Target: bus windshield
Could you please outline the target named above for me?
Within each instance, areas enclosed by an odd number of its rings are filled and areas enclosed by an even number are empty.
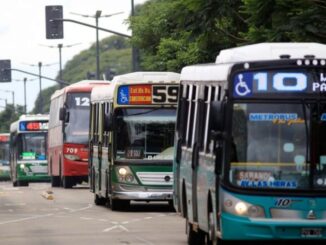
[[[65,128],[65,142],[71,143],[88,144],[89,116],[90,93],[69,93],[67,96],[67,101],[66,106],[69,113],[69,122],[66,123]]]
[[[326,189],[326,140],[324,136],[326,132],[326,104],[315,103],[305,104],[301,103],[291,104],[238,103],[233,105],[232,136],[230,174],[229,176],[231,184],[241,188],[278,189]]]
[[[9,164],[9,142],[0,142],[0,163],[7,164]]]
[[[18,159],[21,160],[45,160],[47,159],[46,155],[47,149],[46,147],[47,143],[47,133],[30,133],[26,134],[20,134],[18,137]]]
[[[173,148],[174,132],[176,116],[176,108],[169,109],[157,108],[139,109],[119,109],[117,112],[116,122],[117,128],[116,141],[117,139],[116,159],[134,159],[157,160],[173,160]]]

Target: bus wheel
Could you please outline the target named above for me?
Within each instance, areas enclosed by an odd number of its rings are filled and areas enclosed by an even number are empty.
[[[62,179],[62,184],[63,188],[68,189],[68,188],[72,188],[73,185],[72,181],[72,177],[68,176],[64,176]]]
[[[99,206],[102,206],[106,204],[106,199],[102,197],[98,197],[100,196],[96,194],[94,194],[94,203]]]
[[[205,244],[205,233],[199,229],[198,230],[197,232],[193,230],[192,225],[188,220],[186,220],[187,228],[187,240],[189,245],[192,245]]]
[[[125,210],[129,208],[130,202],[129,200],[121,200],[111,199],[111,209],[115,211],[118,210]]]
[[[54,187],[60,187],[60,176],[51,176],[51,186]]]
[[[208,245],[212,245],[221,244],[220,240],[217,244],[217,239],[215,230],[214,219],[214,215],[212,211],[211,211],[208,216],[208,228],[207,239],[207,243]]]
[[[13,181],[13,187],[17,187],[18,186],[18,182],[17,181]]]

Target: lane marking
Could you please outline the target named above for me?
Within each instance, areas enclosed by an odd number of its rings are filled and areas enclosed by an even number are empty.
[[[29,220],[38,219],[46,217],[49,217],[54,215],[52,212],[51,214],[41,215],[34,216],[30,217],[24,218],[13,220],[6,221],[2,222],[0,222],[0,225],[8,224],[12,223],[16,223]]]
[[[3,205],[8,206],[24,206],[27,204],[25,203],[6,203]]]
[[[103,232],[109,232],[113,230],[118,229],[118,228],[127,232],[129,232],[129,230],[125,227],[122,225],[115,225],[113,226],[103,230]]]

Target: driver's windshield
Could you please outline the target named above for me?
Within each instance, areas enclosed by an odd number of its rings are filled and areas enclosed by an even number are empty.
[[[69,114],[69,122],[66,123],[65,128],[65,142],[72,143],[88,144],[89,115],[90,98],[90,93],[71,93],[67,95],[67,101],[66,103],[67,111]]]
[[[116,156],[117,159],[135,159],[158,160],[172,160],[173,156],[173,144],[176,115],[176,109],[174,108],[169,109],[157,108],[149,108],[147,109],[119,109],[117,112],[116,122],[117,128],[116,139],[117,143]]]
[[[301,103],[295,104],[286,104],[240,103],[234,105],[232,131],[231,159],[230,174],[230,182],[234,185],[243,188],[254,188],[293,189],[326,188],[326,141],[324,136],[326,132],[326,113],[325,106],[318,104],[305,104]]]
[[[20,134],[18,137],[18,159],[21,160],[46,160],[47,144],[47,133],[28,133],[24,134]]]
[[[10,164],[9,163],[9,142],[0,142],[0,163]]]

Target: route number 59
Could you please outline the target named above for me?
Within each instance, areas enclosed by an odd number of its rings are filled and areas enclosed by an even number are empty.
[[[158,86],[153,86],[153,100],[152,98],[153,103],[176,103],[178,98],[178,94],[179,88],[178,86],[168,86],[160,85]]]

